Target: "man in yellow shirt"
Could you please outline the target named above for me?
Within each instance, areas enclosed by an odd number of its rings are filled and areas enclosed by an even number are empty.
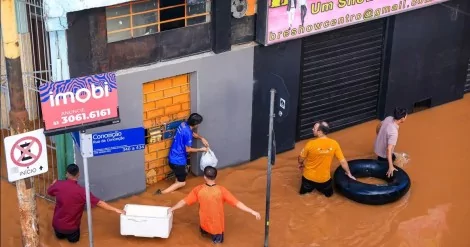
[[[299,192],[301,195],[312,192],[316,189],[327,197],[331,197],[333,194],[333,186],[330,169],[333,157],[334,156],[340,161],[341,165],[351,179],[357,180],[351,173],[347,162],[338,143],[334,140],[327,137],[329,130],[329,126],[326,122],[322,122],[316,123],[313,128],[313,134],[318,138],[308,141],[298,157],[299,167],[303,172],[301,187]]]

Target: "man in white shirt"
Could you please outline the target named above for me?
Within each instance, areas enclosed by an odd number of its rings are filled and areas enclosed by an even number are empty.
[[[389,177],[393,176],[393,172],[397,170],[394,168],[393,163],[396,157],[393,152],[398,140],[398,135],[399,125],[406,121],[407,115],[407,110],[403,108],[396,108],[394,111],[393,117],[391,116],[386,117],[381,123],[375,142],[374,147],[374,151],[377,156],[379,161],[384,161],[388,162],[389,167],[388,171],[386,175]]]

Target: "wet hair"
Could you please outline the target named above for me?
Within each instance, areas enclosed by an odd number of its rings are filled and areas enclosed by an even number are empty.
[[[403,118],[407,115],[407,109],[399,107],[396,107],[394,111],[393,116],[395,120],[399,120]]]
[[[66,170],[68,174],[71,174],[69,175],[76,177],[79,172],[79,167],[75,164],[72,164],[68,165]]]
[[[318,131],[322,131],[321,132],[326,135],[330,132],[330,128],[327,122],[323,121],[318,122],[318,125],[319,123]]]
[[[204,168],[204,176],[210,180],[215,180],[217,176],[217,169],[211,166],[208,166]]]
[[[190,126],[195,126],[201,123],[202,123],[203,119],[203,118],[200,114],[196,113],[192,113],[188,118],[187,121]]]

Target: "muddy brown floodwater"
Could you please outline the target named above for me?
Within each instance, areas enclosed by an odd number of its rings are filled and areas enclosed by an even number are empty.
[[[298,143],[294,150],[278,155],[273,171],[270,247],[287,247],[321,246],[330,247],[406,247],[465,247],[470,246],[468,231],[470,227],[470,188],[469,183],[470,165],[470,94],[462,100],[410,115],[401,128],[397,151],[409,153],[411,160],[405,168],[412,180],[411,191],[397,203],[381,206],[371,206],[355,203],[337,194],[328,199],[316,193],[301,197],[297,193],[301,176],[297,167],[296,158],[305,141]],[[182,208],[175,213],[170,239],[149,239],[119,236],[119,215],[99,209],[93,209],[95,246],[100,247],[112,246],[127,247],[144,245],[149,246],[212,246],[198,234],[197,206]],[[218,183],[226,186],[243,202],[264,214],[266,177],[266,158],[219,172]],[[264,228],[263,220],[257,221],[250,215],[226,206],[226,237],[224,246],[263,247]],[[372,149],[377,121],[372,121],[364,124],[331,134],[332,138],[338,140],[348,160],[373,156]],[[14,187],[2,180],[1,185],[1,247],[21,246],[17,203]],[[158,187],[165,187],[171,182],[163,182],[150,188],[145,193],[111,203],[121,208],[127,203],[171,206],[185,195],[192,187],[202,182],[201,178],[193,178],[189,180],[187,187],[169,195],[155,196],[151,193]],[[82,238],[78,244],[72,245],[54,238],[50,224],[54,205],[39,199],[38,205],[42,246],[89,246],[85,213],[82,221]],[[332,169],[338,166],[337,160]]]

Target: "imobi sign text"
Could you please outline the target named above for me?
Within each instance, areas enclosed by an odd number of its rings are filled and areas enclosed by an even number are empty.
[[[86,76],[62,81],[45,83],[39,87],[43,117],[46,131],[50,131],[56,129],[70,128],[82,125],[92,124],[101,121],[118,118],[118,95],[116,77],[114,73],[105,73],[90,76]]]
[[[83,88],[76,90],[76,92],[71,92],[57,93],[52,90],[49,93],[49,100],[51,107],[61,106],[61,99],[63,104],[68,104],[68,102],[73,103],[78,102],[84,104],[88,102],[91,98],[95,99],[99,99],[105,97],[109,97],[109,89],[108,82],[104,81],[104,87],[100,86],[95,86],[95,84],[91,84],[91,89]]]

